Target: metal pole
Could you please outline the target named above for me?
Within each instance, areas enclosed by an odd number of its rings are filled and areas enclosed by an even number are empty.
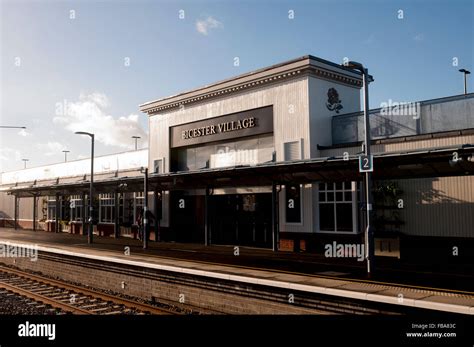
[[[56,210],[55,227],[55,233],[57,233],[59,232],[60,216],[60,208],[61,210],[60,203],[60,197],[58,193],[56,195],[56,202],[55,200]]]
[[[144,168],[144,204],[142,220],[143,220],[143,249],[147,249],[148,245],[148,230],[149,232],[148,223],[148,212],[147,214],[148,208],[148,168]]]
[[[14,229],[17,230],[18,218],[18,198],[15,194],[14,201]]]
[[[205,234],[205,246],[209,246],[209,233],[208,235],[209,229],[209,225],[208,227],[209,219],[209,194],[209,187],[206,187],[205,193],[204,208],[204,222],[205,226],[204,230]]]
[[[160,230],[159,221],[160,219],[158,215],[159,210],[158,209],[158,205],[160,202],[158,196],[158,192],[155,188],[154,193],[154,209],[155,221],[154,225],[155,233],[155,242],[159,242],[160,240]]]
[[[272,247],[273,251],[278,251],[278,235],[277,216],[277,193],[276,184],[272,182]]]
[[[82,235],[86,235],[86,229],[85,231],[86,221],[86,206],[87,202],[86,195],[83,191],[82,196],[82,208],[81,206],[82,212],[82,219],[81,217],[82,224],[81,233]]]
[[[369,276],[373,270],[373,232],[371,224],[372,201],[371,190],[371,172],[365,172],[365,187],[366,209],[366,219],[367,223],[365,233],[365,242],[367,265],[367,272]],[[368,86],[369,82],[369,78],[368,69],[364,68],[363,70],[364,100],[364,110],[365,132],[365,145],[364,151],[366,156],[370,157],[371,152],[370,147],[371,136],[370,131],[369,108]]]
[[[464,73],[464,93],[466,96],[467,92],[467,75],[465,71]]]
[[[78,131],[74,133],[80,135],[86,135],[90,137],[91,139],[91,170],[90,177],[89,200],[89,216],[88,220],[89,224],[88,237],[88,244],[92,244],[93,242],[93,205],[94,201],[93,196],[93,188],[94,166],[94,143],[95,135],[91,133],[80,131]]]
[[[88,240],[88,244],[92,244],[93,242],[93,188],[94,166],[94,134],[91,134],[91,175],[90,179],[89,200],[89,225]]]
[[[119,216],[120,212],[120,194],[117,190],[115,193],[114,199],[115,197],[115,208],[114,229],[114,236],[115,238],[119,238],[120,230]]]
[[[467,93],[467,74],[468,76],[471,72],[470,71],[463,68],[464,69],[459,69],[458,71],[463,73],[464,74],[463,79],[464,77],[464,95],[468,94]]]
[[[33,231],[36,231],[36,222],[37,206],[37,196],[35,195],[33,195]]]

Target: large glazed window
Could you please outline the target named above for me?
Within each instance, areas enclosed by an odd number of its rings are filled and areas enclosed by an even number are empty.
[[[356,212],[357,201],[356,197],[358,188],[356,182],[334,182],[332,183],[319,183],[318,187],[319,217],[319,231],[324,232],[356,232],[357,219]]]
[[[71,221],[82,221],[82,217],[83,205],[82,197],[79,195],[72,195],[70,199],[70,215]]]
[[[209,168],[214,168],[244,165],[254,165],[265,162],[271,161],[274,150],[273,136],[261,136],[232,141],[222,142],[191,147],[177,148],[171,150],[171,171],[191,171]]]
[[[100,194],[99,196],[100,208],[100,215],[99,219],[101,223],[113,223],[115,219],[115,201],[114,194]]]

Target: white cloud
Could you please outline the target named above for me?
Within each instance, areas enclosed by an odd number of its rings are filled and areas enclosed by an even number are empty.
[[[141,136],[143,143],[147,143],[147,135],[139,123],[137,114],[133,114],[116,118],[106,113],[106,109],[110,104],[106,95],[99,93],[94,93],[90,94],[81,94],[78,102],[68,102],[67,106],[62,114],[53,118],[54,123],[65,126],[63,127],[72,132],[83,131],[95,133],[95,140],[108,146],[116,146],[128,149],[132,149],[135,146],[130,136]]]
[[[423,41],[424,39],[424,34],[422,33],[420,33],[416,35],[413,38],[413,40],[418,41]]]
[[[5,148],[0,148],[0,160],[11,161],[19,161],[21,158],[21,153],[17,150],[10,148],[9,148],[3,147]]]
[[[105,94],[97,93],[98,92],[87,95],[81,92],[80,99],[88,99],[92,101],[100,107],[102,108],[106,108],[110,105],[108,99]]]
[[[210,16],[209,16],[205,19],[196,21],[196,30],[200,33],[204,35],[208,35],[209,31],[212,29],[220,28],[224,25],[219,21]]]
[[[18,133],[18,135],[25,137],[30,135],[32,134],[28,132],[24,129],[21,129]]]
[[[67,148],[59,142],[48,142],[46,143],[41,143],[36,145],[36,147],[42,154],[46,156],[50,156],[62,154],[61,152]]]

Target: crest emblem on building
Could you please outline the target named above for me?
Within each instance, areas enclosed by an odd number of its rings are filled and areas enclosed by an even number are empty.
[[[327,93],[328,99],[327,103],[326,104],[327,109],[331,111],[336,111],[336,113],[340,113],[339,112],[343,107],[337,91],[335,88],[330,88]]]

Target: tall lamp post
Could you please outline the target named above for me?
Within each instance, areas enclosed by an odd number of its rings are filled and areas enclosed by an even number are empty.
[[[68,150],[63,150],[62,152],[64,153],[65,157],[65,162],[67,162],[67,153],[71,152]]]
[[[137,143],[138,139],[142,138],[139,136],[132,136],[131,139],[132,137],[135,141],[135,150],[137,150]]]
[[[146,167],[141,169],[141,171],[144,175],[144,202],[142,220],[143,236],[142,234],[143,240],[143,249],[147,249],[148,247],[149,222],[148,217],[149,216],[148,209],[148,167]]]
[[[24,169],[28,168],[27,167],[27,162],[30,160],[28,159],[22,159],[22,160],[24,163]]]
[[[366,210],[366,217],[367,223],[365,233],[365,244],[367,264],[367,273],[369,277],[373,271],[374,267],[374,230],[371,224],[372,198],[371,190],[372,188],[371,171],[365,171],[365,188]],[[369,109],[368,86],[371,78],[367,70],[361,63],[350,61],[342,66],[360,71],[363,77],[364,116],[364,130],[365,134],[364,145],[364,155],[369,159],[371,154],[370,147],[371,136],[370,132]]]
[[[90,137],[91,139],[91,168],[90,181],[89,204],[89,221],[88,240],[88,244],[92,244],[93,242],[93,187],[94,165],[94,134],[86,132],[75,132],[75,134],[82,135],[86,135]]]
[[[459,72],[462,72],[464,75],[464,93],[466,96],[467,92],[467,75],[471,73],[471,72],[465,69],[459,69]]]

